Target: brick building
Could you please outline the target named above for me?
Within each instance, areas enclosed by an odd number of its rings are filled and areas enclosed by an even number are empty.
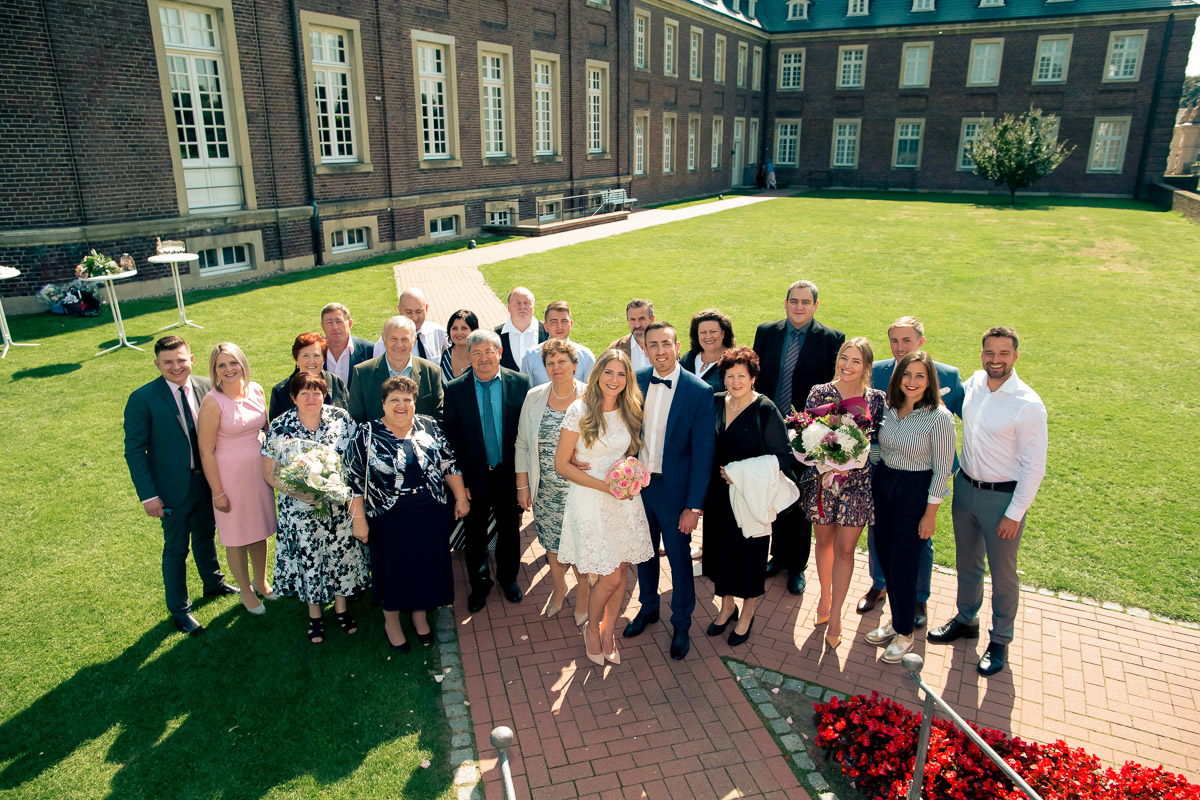
[[[62,0],[10,0],[0,8],[0,76],[8,100],[0,131],[0,261],[25,273],[3,287],[10,310],[35,309],[31,295],[46,281],[64,279],[87,248],[136,256],[139,278],[124,285],[123,297],[166,293],[165,273],[146,263],[154,237],[180,238],[203,257],[183,278],[191,288],[368,255],[536,218],[553,219],[574,199],[622,185],[643,203],[702,194],[752,182],[761,162],[772,156],[780,181],[795,185],[980,191],[991,187],[973,174],[963,145],[989,120],[1036,105],[1060,119],[1059,134],[1078,149],[1038,190],[1128,197],[1163,174],[1192,33],[1200,7],[1195,0],[417,0],[388,4],[363,0],[148,0],[143,4],[100,0],[85,7]]]

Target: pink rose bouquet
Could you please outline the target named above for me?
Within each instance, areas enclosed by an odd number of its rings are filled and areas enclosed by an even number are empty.
[[[605,479],[613,496],[620,500],[630,499],[636,496],[650,483],[651,475],[647,467],[635,457],[629,456],[615,463],[606,474]]]

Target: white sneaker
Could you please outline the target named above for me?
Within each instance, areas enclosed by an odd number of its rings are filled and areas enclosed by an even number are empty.
[[[882,661],[889,663],[897,663],[901,661],[902,657],[912,649],[914,645],[914,635],[905,636],[897,634],[892,640],[886,649],[882,657]]]
[[[896,636],[896,632],[890,622],[882,626],[869,632],[865,636],[866,641],[874,645],[882,646],[888,644]]]

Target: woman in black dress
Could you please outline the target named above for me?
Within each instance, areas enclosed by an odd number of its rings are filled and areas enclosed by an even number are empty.
[[[695,374],[711,386],[715,392],[723,391],[724,387],[718,366],[721,356],[729,349],[735,346],[734,330],[730,318],[716,308],[699,311],[691,319],[689,332],[690,350],[681,359],[682,368]]]
[[[290,376],[274,386],[271,391],[267,418],[272,421],[297,406],[291,394],[290,381],[301,372],[319,377],[325,382],[327,389],[324,401],[325,405],[334,406],[346,410],[348,406],[348,390],[341,378],[325,370],[327,344],[325,339],[321,334],[310,332],[297,336],[291,349],[296,368]]]
[[[704,529],[703,574],[714,582],[714,594],[723,597],[720,613],[707,630],[709,637],[721,634],[731,621],[736,624],[727,641],[736,646],[747,641],[753,621],[756,599],[765,593],[765,572],[763,566],[768,559],[770,536],[744,537],[733,513],[724,467],[732,462],[773,454],[782,469],[790,465],[792,458],[787,432],[783,419],[772,401],[754,391],[753,384],[759,373],[759,358],[750,347],[736,347],[726,351],[718,365],[727,391],[716,394],[716,446],[711,477],[704,507]],[[740,615],[735,602],[739,597],[744,599]]]

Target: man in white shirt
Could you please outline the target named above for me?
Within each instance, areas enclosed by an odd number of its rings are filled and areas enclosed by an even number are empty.
[[[555,301],[547,306],[544,317],[544,327],[550,339],[569,341],[570,333],[573,328],[573,322],[568,301]],[[551,381],[542,357],[542,349],[539,343],[528,350],[520,360],[520,371],[530,377],[531,388]],[[575,375],[578,380],[586,382],[595,364],[595,357],[591,350],[580,343],[570,342],[576,351],[577,361]]]
[[[353,368],[359,364],[374,357],[372,343],[365,339],[352,335],[353,320],[347,307],[341,303],[333,302],[323,307],[321,313],[321,327],[325,337],[327,349],[325,370],[338,376],[348,387],[353,377]]]
[[[982,338],[982,369],[964,383],[962,465],[954,480],[952,514],[955,536],[958,589],[957,614],[950,622],[930,632],[927,638],[931,643],[949,643],[961,638],[978,638],[978,614],[983,602],[985,556],[992,575],[992,624],[989,644],[977,667],[979,674],[992,675],[1004,669],[1007,645],[1013,640],[1020,588],[1017,570],[1017,553],[1027,511],[1032,504],[1045,474],[1048,438],[1046,409],[1039,395],[1017,377],[1013,367],[1019,355],[1017,333],[1010,327],[998,326],[988,330]]]
[[[397,309],[399,313],[413,321],[416,333],[413,351],[416,356],[434,363],[439,363],[442,351],[445,349],[448,339],[445,329],[427,319],[428,305],[427,299],[419,288],[406,288],[400,295]],[[386,348],[382,338],[375,343],[373,356],[382,356]]]
[[[516,371],[520,371],[519,359],[532,348],[547,340],[549,336],[544,327],[533,317],[534,305],[534,295],[529,289],[519,286],[510,291],[506,301],[510,319],[493,330],[500,336],[502,349],[501,366]]]
[[[653,304],[649,299],[635,298],[628,303],[626,313],[630,334],[622,337],[610,344],[609,349],[621,349],[630,357],[634,372],[651,367],[651,359],[646,350],[645,333],[647,328],[655,319]]]

